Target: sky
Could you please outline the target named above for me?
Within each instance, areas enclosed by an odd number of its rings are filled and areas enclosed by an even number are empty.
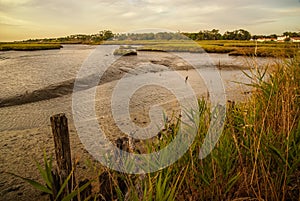
[[[231,31],[241,28],[247,30],[252,34],[281,34],[286,31],[291,31],[300,32],[300,0],[189,0],[0,0],[0,41],[11,41],[38,38],[60,37],[75,34],[90,34],[97,33],[102,30],[110,30],[114,33],[139,32],[146,29],[150,30],[154,29],[187,32],[197,32],[204,30],[218,29],[222,33],[228,30]]]

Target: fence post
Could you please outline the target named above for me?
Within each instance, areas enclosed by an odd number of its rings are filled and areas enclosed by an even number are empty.
[[[54,174],[59,174],[55,176],[59,181],[53,182],[55,183],[59,183],[59,185],[57,186],[53,186],[53,191],[54,193],[58,193],[58,192],[64,181],[65,181],[72,171],[72,167],[71,154],[69,137],[68,122],[68,121],[64,113],[60,113],[62,114],[57,114],[50,117],[51,124],[54,140],[56,160],[57,164],[57,168]],[[68,184],[61,195],[60,198],[62,198],[71,193],[73,188],[73,185],[75,181],[74,175],[74,173],[72,177],[68,182]],[[54,198],[57,196],[53,194]]]

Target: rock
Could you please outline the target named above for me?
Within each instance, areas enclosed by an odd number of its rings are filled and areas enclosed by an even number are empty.
[[[116,55],[126,56],[137,55],[137,51],[134,49],[116,49],[113,54]]]

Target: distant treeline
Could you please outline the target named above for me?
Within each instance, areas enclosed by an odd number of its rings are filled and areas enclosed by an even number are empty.
[[[262,38],[277,38],[278,36],[299,37],[300,37],[300,32],[285,32],[281,35],[272,34],[270,35],[252,35],[249,31],[242,29],[240,29],[232,31],[227,31],[223,33],[225,34],[221,34],[219,30],[215,29],[211,29],[213,30],[205,30],[197,32],[179,32],[173,33],[169,32],[149,33],[135,33],[119,34],[115,34],[115,39],[118,40],[180,40],[189,38],[196,41],[201,40],[246,40]]]
[[[115,35],[114,39],[117,40],[184,40],[188,38],[180,32],[172,33],[174,32],[159,32],[157,33],[131,33],[115,34]]]
[[[102,30],[104,31],[99,31],[99,33],[95,34],[87,35],[89,34],[77,34],[64,37],[54,38],[34,39],[30,39],[22,42],[32,42],[53,43],[57,43],[84,44],[97,44],[103,42],[101,41],[109,40],[113,38],[115,34],[111,33],[113,32],[109,30]]]
[[[231,31],[227,31],[222,34],[216,28],[211,30],[205,30],[193,33],[194,32],[169,32],[147,33],[113,33],[112,31],[108,30],[99,31],[99,33],[90,35],[82,34],[71,35],[66,37],[43,39],[32,39],[22,42],[54,42],[58,43],[91,44],[97,44],[103,41],[108,40],[185,40],[189,38],[196,41],[201,40],[246,40],[262,38],[276,38],[280,35],[273,34],[269,35],[252,35],[249,31],[242,29]],[[289,37],[300,37],[300,32],[285,32],[281,35]]]
[[[191,38],[189,39],[196,40],[249,40],[251,39],[251,35],[248,31],[241,29],[233,31],[226,31],[223,35],[216,29],[214,29],[210,31],[209,30],[199,31],[198,33],[180,32],[173,33],[169,32],[149,33],[136,33],[120,34],[116,34],[115,37],[118,40],[181,40]]]
[[[217,29],[213,29],[210,31],[208,30],[200,31],[197,33],[184,33],[184,35],[185,35],[193,40],[249,40],[251,39],[251,35],[250,32],[242,29],[231,31],[227,31],[222,35]]]

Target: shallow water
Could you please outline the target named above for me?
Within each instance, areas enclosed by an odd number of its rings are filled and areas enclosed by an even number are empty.
[[[29,93],[36,89],[42,88],[52,84],[73,78],[83,62],[94,48],[90,46],[76,45],[72,46],[66,45],[63,49],[57,50],[35,51],[24,51],[18,52],[19,51],[0,52],[0,77],[1,81],[0,98],[11,96],[24,93]]]
[[[39,97],[41,94],[40,89],[47,89],[42,93],[50,94],[49,88],[55,91],[58,87],[62,87],[66,83],[73,82],[82,66],[84,62],[94,50],[96,46],[78,45],[65,45],[63,49],[57,50],[38,51],[28,52],[20,52],[12,51],[0,53],[0,78],[1,82],[0,95],[0,101],[10,98],[13,100],[25,98],[32,94],[38,100],[21,105],[22,101],[10,107],[0,106],[0,131],[7,130],[15,130],[31,128],[49,125],[49,117],[54,114],[62,112],[66,113],[72,122],[72,99],[70,91],[61,91],[50,98]],[[135,80],[144,80],[146,83],[154,78],[148,75],[161,76],[165,79],[169,79],[170,84],[176,86],[183,85],[185,77],[189,76],[188,83],[195,88],[197,94],[205,94],[203,83],[194,77],[196,71],[181,71],[182,80],[175,80],[172,78],[173,74],[167,66],[162,65],[149,62],[133,63],[139,67],[132,70],[132,64],[130,58],[126,58],[119,66],[120,71],[130,75],[128,79]],[[194,67],[198,69],[209,69],[213,62],[217,65],[234,66],[253,66],[253,60],[245,57],[232,57],[225,54],[200,54],[178,53],[177,56],[193,61]],[[228,70],[222,70],[220,74],[229,93],[235,94],[238,86],[231,81],[249,82],[243,74],[240,69],[233,68]],[[118,46],[101,46],[102,57],[108,57],[109,62],[116,59],[112,54],[112,50]],[[259,66],[275,61],[274,59],[266,58],[258,58],[255,63]],[[152,59],[157,57],[159,53],[150,53],[144,52],[137,57],[147,57],[148,53]],[[107,83],[115,79],[108,79],[116,75],[109,75],[108,76],[105,89],[113,87]],[[88,86],[89,82],[82,90],[95,86]],[[132,75],[140,79],[131,79]],[[85,79],[81,84],[86,85]],[[91,73],[91,79],[95,78]],[[214,77],[209,78],[213,81]],[[210,70],[204,71],[204,74]],[[179,69],[181,64],[179,63]]]

